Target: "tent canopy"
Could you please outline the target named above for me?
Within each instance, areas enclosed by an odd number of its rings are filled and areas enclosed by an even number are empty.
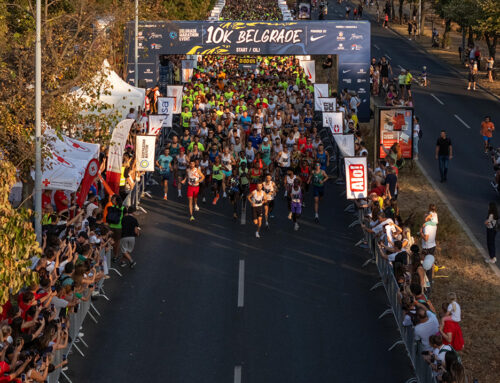
[[[100,87],[97,98],[88,94],[83,88],[77,88],[71,91],[69,95],[82,102],[99,105],[104,104],[110,105],[110,108],[101,112],[89,112],[92,113],[110,113],[117,111],[124,120],[128,114],[130,108],[144,108],[145,96],[145,89],[135,87],[122,80],[120,76],[111,69],[108,61],[104,60],[102,68],[102,73],[96,76],[94,82]]]

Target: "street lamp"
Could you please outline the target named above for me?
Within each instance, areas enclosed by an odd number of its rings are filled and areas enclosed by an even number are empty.
[[[138,18],[139,12],[139,0],[135,0],[135,9],[134,42],[134,85],[135,87],[139,87],[138,82],[138,24],[139,16]]]
[[[36,29],[35,52],[35,194],[34,198],[35,206],[35,232],[39,243],[41,244],[42,238],[42,203],[41,198],[42,194],[41,183],[42,176],[41,163],[41,0],[36,0]]]

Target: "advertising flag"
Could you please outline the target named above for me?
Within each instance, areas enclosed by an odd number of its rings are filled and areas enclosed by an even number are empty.
[[[341,112],[324,112],[322,113],[323,117],[323,127],[329,127],[332,134],[335,135],[339,134],[343,134],[343,117]]]
[[[155,147],[156,137],[152,135],[137,135],[136,138],[136,167],[138,171],[150,172],[154,171]]]
[[[173,102],[173,109],[172,113],[175,114],[180,114],[182,111],[182,104],[183,86],[178,86],[171,85],[167,86],[167,97],[171,97],[174,99]],[[161,113],[164,114],[168,114],[166,113]]]
[[[150,115],[149,118],[149,130],[148,134],[151,135],[157,136],[161,131],[162,126],[167,117],[166,115]]]
[[[343,157],[355,156],[354,141],[354,136],[353,134],[349,134],[343,135],[336,134],[333,136],[338,147]]]
[[[123,155],[127,139],[131,128],[135,120],[133,119],[126,119],[122,121],[114,128],[108,153],[106,179],[108,184],[115,193],[118,193],[120,180]]]
[[[189,82],[194,72],[194,61],[192,60],[182,60],[182,82],[185,83]]]
[[[89,162],[80,186],[80,190],[76,202],[81,209],[86,199],[91,186],[94,181],[98,175],[99,169],[99,164],[98,160],[94,158]]]
[[[168,127],[172,127],[173,109],[174,111],[175,105],[175,99],[172,97],[159,97],[158,100],[158,114],[160,115],[164,115],[166,116],[165,121],[163,121],[164,126]]]
[[[320,107],[321,107],[320,111],[325,112],[336,112],[336,98],[333,98],[323,97],[319,99]]]
[[[314,84],[314,94],[315,106],[314,110],[317,111],[321,111],[320,97],[321,98],[327,97],[329,96],[328,92],[329,88],[328,89],[328,84]]]
[[[393,144],[398,143],[401,149],[402,157],[407,159],[411,159],[413,154],[413,108],[405,108],[398,107],[394,108],[383,108],[379,109],[379,136],[381,147],[380,154],[380,158],[385,158],[386,154],[383,148],[389,150]]]
[[[346,184],[346,195],[347,199],[358,199],[367,197],[367,157],[345,157],[344,160],[345,164]]]
[[[313,60],[300,60],[300,66],[303,68],[306,75],[308,79],[311,83],[315,83],[316,78],[315,67],[315,61]]]

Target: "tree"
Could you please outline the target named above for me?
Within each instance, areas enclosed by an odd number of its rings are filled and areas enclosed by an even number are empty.
[[[0,159],[0,228],[0,262],[1,266],[0,271],[0,305],[3,305],[9,298],[9,294],[17,294],[22,287],[29,285],[37,281],[37,274],[32,272],[30,268],[31,264],[31,258],[42,253],[38,243],[30,220],[31,212],[22,208],[14,209],[8,199],[10,190],[15,181],[16,169],[12,164],[4,159]]]
[[[480,12],[479,13],[478,25],[477,27],[479,31],[483,33],[488,49],[489,55],[495,59],[497,42],[500,35],[500,5],[498,0],[478,0]]]

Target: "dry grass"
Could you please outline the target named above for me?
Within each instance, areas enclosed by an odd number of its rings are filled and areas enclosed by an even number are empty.
[[[423,221],[423,217],[427,210],[429,203],[436,203],[439,214],[437,263],[445,268],[436,273],[432,300],[437,310],[446,299],[447,292],[456,292],[462,309],[462,326],[465,342],[465,346],[462,353],[463,362],[470,376],[476,378],[481,382],[497,382],[500,369],[500,334],[498,330],[500,319],[500,281],[486,264],[461,227],[424,176],[417,167],[408,166],[400,172],[399,180],[401,189],[398,201],[403,219],[414,211],[415,215],[417,228]]]
[[[437,238],[438,246],[436,257],[438,265],[445,268],[438,271],[435,275],[432,300],[437,310],[447,300],[448,291],[457,293],[458,301],[462,308],[462,328],[466,346],[461,353],[464,365],[470,378],[476,378],[482,383],[499,382],[500,364],[500,334],[498,330],[500,321],[500,281],[487,265],[462,228],[455,219],[426,178],[413,163],[407,162],[406,166],[400,171],[399,180],[401,191],[398,200],[402,218],[406,219],[410,213],[414,214],[413,234],[418,232],[430,203],[436,204],[439,217],[439,222]],[[370,153],[369,162],[371,162],[374,141],[372,122],[359,125],[366,146]]]

